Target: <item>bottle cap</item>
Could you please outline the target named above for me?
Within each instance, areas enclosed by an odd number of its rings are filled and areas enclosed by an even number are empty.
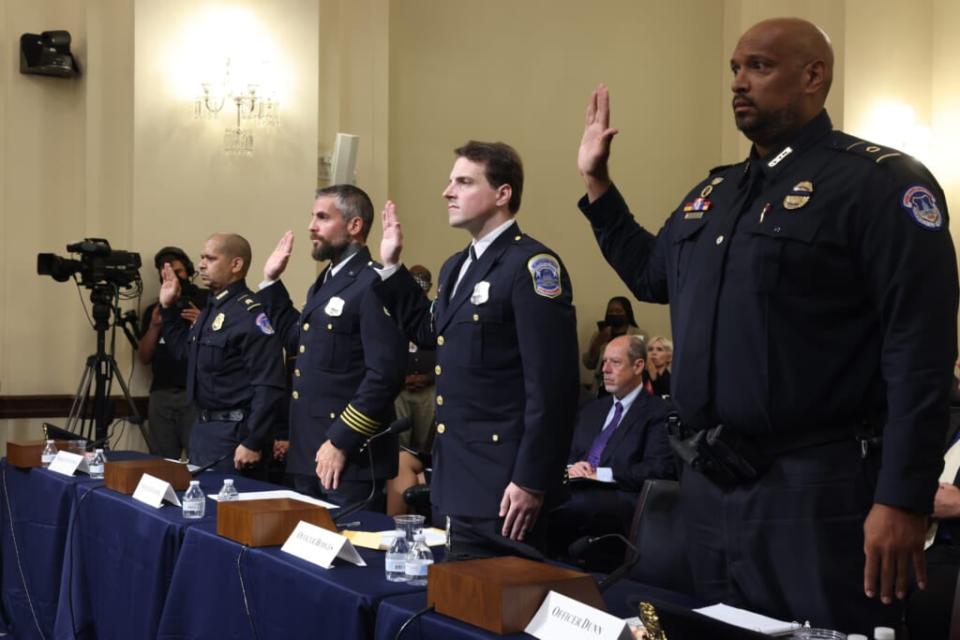
[[[224,480],[224,484],[227,485],[233,485],[234,481],[232,478],[227,478]]]
[[[104,450],[102,448],[98,448],[94,451],[96,451],[96,453],[103,453]]]
[[[866,635],[858,634],[851,634],[847,635],[847,640],[869,640]]]
[[[54,440],[53,439],[49,439],[45,441],[47,442],[45,443],[49,444],[53,444],[54,442]]]
[[[874,640],[895,640],[895,629],[888,627],[874,627]]]
[[[199,481],[197,480],[191,480],[190,483],[191,486],[198,485],[199,485]]]

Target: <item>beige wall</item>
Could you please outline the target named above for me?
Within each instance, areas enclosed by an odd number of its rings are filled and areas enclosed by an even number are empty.
[[[895,0],[675,0],[604,0],[589,6],[574,0],[492,0],[478,5],[444,0],[241,0],[224,5],[208,0],[3,0],[0,13],[0,394],[73,393],[94,340],[73,286],[34,275],[37,251],[63,253],[65,244],[87,236],[105,236],[118,248],[140,251],[147,260],[145,305],[157,292],[150,260],[157,246],[176,242],[195,255],[204,237],[219,228],[239,231],[252,239],[255,255],[251,283],[257,282],[262,262],[284,228],[297,230],[297,250],[286,279],[294,292],[303,292],[317,271],[306,250],[306,225],[319,154],[330,153],[337,130],[361,135],[358,178],[380,207],[385,197],[396,199],[409,238],[405,258],[438,269],[443,259],[466,244],[464,233],[448,228],[440,194],[452,163],[452,148],[471,137],[511,141],[524,157],[528,177],[520,225],[560,253],[572,275],[584,343],[609,297],[626,291],[605,265],[575,204],[583,190],[574,164],[586,99],[598,81],[610,84],[614,123],[621,131],[614,145],[613,174],[644,224],[657,229],[678,198],[713,165],[741,159],[749,148],[731,124],[728,57],[744,27],[776,14],[804,16],[821,24],[833,38],[839,64],[829,106],[835,124],[862,135],[877,101],[892,99],[914,108],[917,130],[929,132],[928,160],[953,203],[960,194],[960,166],[952,157],[960,132],[960,56],[951,40],[960,24],[960,5],[952,0],[919,0],[907,6]],[[272,43],[286,83],[279,130],[259,135],[254,158],[225,158],[220,151],[223,125],[191,120],[188,96],[180,94],[191,24],[222,5],[249,12]],[[85,73],[78,81],[19,75],[18,35],[52,28],[70,29]],[[654,333],[669,329],[666,308],[636,304],[640,324]],[[121,340],[118,359],[125,375],[130,369],[130,351]],[[137,373],[134,392],[144,393],[146,380]],[[0,429],[29,427],[29,423],[0,423]],[[379,231],[371,236],[375,255]]]

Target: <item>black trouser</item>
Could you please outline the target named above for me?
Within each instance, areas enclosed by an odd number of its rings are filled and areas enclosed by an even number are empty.
[[[809,621],[812,626],[870,635],[874,626],[898,626],[902,612],[902,604],[883,605],[878,599],[867,599],[863,592],[863,523],[873,501],[879,455],[875,450],[863,460],[858,442],[852,440],[810,447],[780,455],[758,482],[729,489],[719,488],[699,473],[686,468],[681,481],[681,510],[686,523],[688,552],[697,596],[708,602],[722,602],[786,620]]]
[[[370,480],[362,481],[340,479],[338,490],[324,490],[317,475],[299,474],[292,474],[294,489],[300,493],[331,502],[343,507],[355,504],[367,499],[370,494],[371,488]],[[386,501],[384,490],[385,480],[377,480],[373,498],[363,510],[383,513],[385,511]]]
[[[525,536],[523,542],[512,540],[502,535],[503,518],[478,518],[462,516],[449,516],[449,548],[445,558],[449,560],[459,560],[514,555],[540,561],[544,559],[542,551],[546,540],[546,517],[542,511],[535,525]],[[434,522],[436,526],[444,526],[447,522],[446,517],[442,516]]]
[[[927,573],[927,589],[913,593],[908,602],[906,619],[911,638],[926,640],[949,640],[960,567],[960,546],[950,543],[937,541],[925,554]]]
[[[190,463],[199,466],[204,466],[224,457],[211,469],[226,473],[236,472],[234,464],[234,451],[248,433],[244,422],[226,421],[205,421],[198,419],[193,428],[191,434],[189,447]]]

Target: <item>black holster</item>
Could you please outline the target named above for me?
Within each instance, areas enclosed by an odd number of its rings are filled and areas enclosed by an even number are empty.
[[[684,463],[705,476],[719,486],[728,487],[757,481],[769,467],[771,462],[770,456],[754,447],[737,433],[721,425],[706,430],[696,431],[685,428],[675,414],[668,417],[668,436],[671,447]]]

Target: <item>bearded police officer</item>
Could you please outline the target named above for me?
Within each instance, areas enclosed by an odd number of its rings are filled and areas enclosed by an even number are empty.
[[[159,297],[165,342],[178,359],[187,359],[187,395],[198,406],[198,419],[192,430],[188,450],[191,463],[198,465],[216,464],[218,470],[247,469],[260,463],[262,448],[270,442],[271,431],[282,403],[285,382],[282,347],[261,305],[246,286],[244,279],[251,261],[250,244],[238,234],[218,233],[207,239],[200,256],[199,271],[201,279],[210,289],[209,302],[191,327],[181,321],[181,310],[175,305],[181,294],[180,284],[170,264],[165,264]]]
[[[879,622],[896,623],[912,570],[921,588],[925,580],[922,549],[926,519],[932,508],[946,426],[952,365],[956,354],[957,271],[943,192],[923,165],[899,152],[835,131],[823,107],[832,79],[833,54],[827,37],[816,26],[798,19],[776,19],[758,23],[742,36],[730,60],[735,124],[753,144],[749,157],[738,164],[716,168],[682,200],[656,236],[635,223],[606,169],[611,141],[608,89],[602,85],[593,93],[577,161],[588,193],[579,203],[606,258],[638,299],[670,304],[675,349],[672,391],[682,424],[673,424],[675,448],[696,468],[683,474],[681,496],[697,595],[789,619],[861,633]]]

